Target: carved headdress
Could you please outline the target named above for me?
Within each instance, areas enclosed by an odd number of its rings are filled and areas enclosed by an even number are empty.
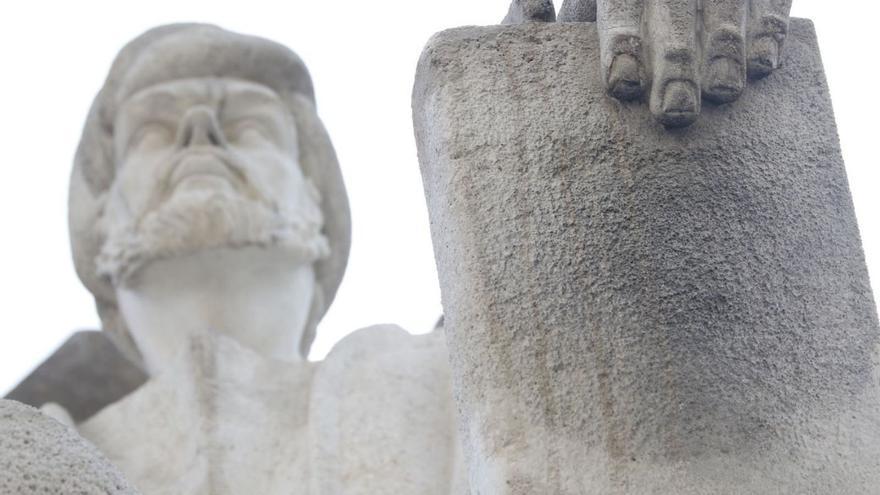
[[[300,348],[305,356],[314,339],[317,324],[332,301],[343,275],[350,247],[350,216],[347,197],[336,157],[331,142],[316,113],[313,84],[307,70],[300,58],[288,48],[266,39],[229,32],[214,26],[198,24],[177,24],[159,27],[146,32],[124,47],[114,61],[104,85],[92,104],[74,162],[69,199],[69,222],[74,263],[80,279],[94,296],[103,326],[126,354],[135,359],[139,357],[125,323],[119,314],[114,290],[108,278],[98,275],[95,260],[104,242],[99,224],[107,193],[114,180],[116,167],[113,146],[114,120],[120,105],[131,95],[144,88],[174,80],[207,77],[235,78],[258,83],[275,90],[291,111],[297,129],[300,155],[298,159],[304,175],[311,180],[320,193],[324,224],[323,233],[330,243],[331,255],[316,262],[315,268],[317,287],[314,303]]]

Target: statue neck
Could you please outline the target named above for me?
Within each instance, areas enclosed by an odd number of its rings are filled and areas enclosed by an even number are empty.
[[[183,257],[153,262],[146,266],[125,286],[117,287],[117,298],[121,312],[142,355],[148,372],[155,374],[171,365],[193,336],[210,332],[218,332],[267,357],[291,362],[303,360],[298,348],[311,308],[315,290],[315,275],[311,264],[296,263],[288,252],[281,249],[250,248],[210,250]]]

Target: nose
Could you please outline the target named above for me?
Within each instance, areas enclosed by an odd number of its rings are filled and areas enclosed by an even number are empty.
[[[213,109],[203,105],[199,105],[189,109],[183,117],[182,124],[179,129],[177,138],[178,144],[181,148],[197,146],[213,146],[224,147],[226,143]]]

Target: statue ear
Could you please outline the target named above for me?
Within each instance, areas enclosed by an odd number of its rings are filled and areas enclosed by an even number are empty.
[[[330,256],[315,262],[315,274],[317,289],[313,307],[314,315],[310,317],[312,335],[309,339],[303,338],[301,348],[306,355],[314,337],[314,330],[333,300],[344,273],[350,249],[351,235],[351,220],[347,195],[336,155],[329,137],[317,114],[314,103],[308,96],[298,93],[291,93],[283,96],[291,111],[296,127],[299,149],[299,162],[304,175],[312,182],[320,194],[320,205],[324,221],[323,233],[327,239],[330,247]]]

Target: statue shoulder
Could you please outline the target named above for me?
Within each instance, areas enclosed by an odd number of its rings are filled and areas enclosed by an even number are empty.
[[[412,335],[395,325],[380,325],[357,331],[339,342],[316,370],[310,404],[311,450],[316,483],[320,485],[318,493],[393,493],[452,494],[463,463],[456,448],[457,442],[448,360],[443,335],[437,331],[427,335]]]

